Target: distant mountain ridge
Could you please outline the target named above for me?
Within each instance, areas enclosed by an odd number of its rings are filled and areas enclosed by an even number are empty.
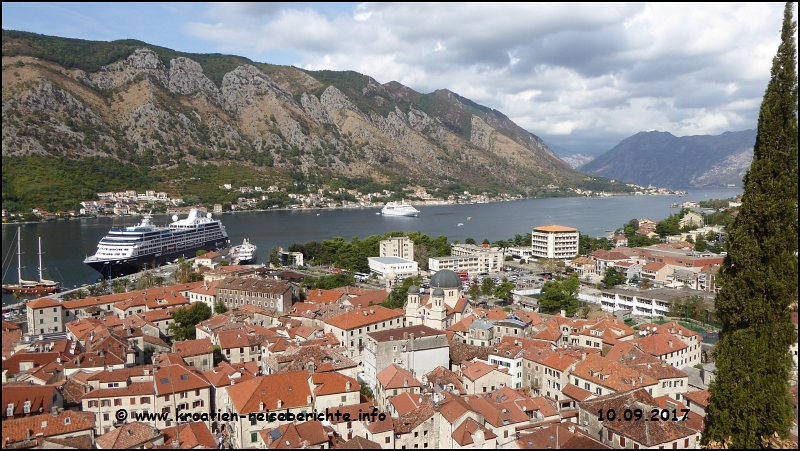
[[[243,165],[260,171],[271,180],[292,178],[313,173],[323,180],[337,177],[368,178],[384,184],[394,180],[434,187],[461,185],[487,189],[523,190],[548,184],[571,185],[582,182],[586,178],[556,156],[539,137],[521,128],[503,114],[444,89],[423,95],[395,81],[383,84],[366,75],[353,72],[309,71],[293,67],[256,63],[238,56],[211,54],[187,54],[133,40],[104,42],[52,37],[3,29],[3,100],[2,157],[33,155],[78,160],[89,157],[109,158],[132,164],[160,169],[176,168],[180,165]],[[15,186],[4,178],[4,191]]]
[[[581,171],[621,181],[646,185],[650,184],[665,187],[693,187],[716,186],[731,184],[741,185],[742,177],[746,172],[752,160],[756,134],[756,129],[733,132],[726,132],[720,135],[701,135],[677,137],[668,132],[651,131],[638,133],[625,139],[607,152],[577,168]]]

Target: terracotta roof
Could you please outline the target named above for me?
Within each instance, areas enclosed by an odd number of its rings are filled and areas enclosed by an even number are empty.
[[[218,446],[215,439],[204,422],[192,422],[173,427],[162,429],[161,432],[165,438],[165,446],[171,446],[172,442],[177,439],[180,445],[180,449],[194,449],[199,448],[212,449]]]
[[[666,266],[666,263],[650,262],[643,266],[642,270],[657,271],[658,271]]]
[[[94,429],[95,423],[94,414],[87,412],[63,411],[54,416],[51,414],[37,415],[21,418],[7,419],[2,422],[3,446],[7,448],[12,444],[23,441],[28,437],[34,437],[41,433],[43,437],[47,437]],[[41,439],[37,438],[37,442]]]
[[[583,389],[572,384],[568,384],[562,389],[562,393],[567,396],[578,401],[583,401],[593,395],[592,393],[587,390]]]
[[[416,338],[420,338],[426,336],[437,336],[446,335],[443,331],[431,328],[431,327],[423,325],[417,325],[400,328],[369,333],[368,336],[379,342],[387,342],[393,340],[403,340],[406,333],[409,337],[413,335]]]
[[[291,285],[283,281],[271,279],[267,279],[252,277],[232,277],[222,280],[217,287],[217,291],[225,289],[276,294],[283,294],[291,290]]]
[[[315,386],[314,391],[315,396],[319,396],[360,391],[360,385],[357,380],[337,372],[329,372],[325,373],[316,373],[311,376],[313,386]],[[347,391],[347,383],[350,382],[350,389]]]
[[[283,425],[276,428],[259,431],[262,438],[267,445],[267,449],[293,449],[302,448],[308,446],[318,446],[327,443],[329,439],[325,430],[321,422],[315,421],[292,423]]]
[[[55,361],[59,358],[66,359],[71,358],[69,356],[55,352],[34,352],[30,353],[26,352],[17,352],[6,359],[2,360],[2,370],[6,371],[10,374],[16,374],[20,372],[20,363],[25,363],[32,362],[33,366],[42,366]]]
[[[406,391],[395,396],[388,398],[388,402],[390,402],[399,416],[402,416],[425,404],[430,404],[430,396],[423,397],[421,394],[411,394]]]
[[[679,339],[671,334],[656,333],[645,337],[633,340],[633,342],[641,348],[646,353],[656,356],[661,356],[680,351],[689,347]]]
[[[140,422],[131,422],[114,429],[102,435],[95,438],[98,448],[107,449],[130,449],[143,447],[147,443],[153,441],[157,434],[158,430],[151,426]]]
[[[375,442],[367,439],[360,436],[356,436],[346,442],[339,447],[336,447],[336,449],[382,449],[382,445]]]
[[[226,361],[224,361],[212,370],[206,371],[203,374],[210,383],[216,387],[230,386],[231,382],[238,383],[254,378],[258,371],[256,366],[255,371],[249,371],[244,365],[240,364],[235,367]],[[247,362],[250,363],[257,363],[255,362]]]
[[[344,296],[346,296],[340,292],[332,291],[321,289],[309,289],[306,295],[306,302],[322,304],[331,304],[336,302]]]
[[[438,384],[444,386],[452,385],[457,393],[465,394],[466,392],[457,374],[442,366],[438,366],[424,376],[424,380],[429,383]]]
[[[415,379],[411,372],[395,364],[392,364],[378,374],[376,377],[385,390],[413,387],[421,387],[422,383]]]
[[[282,373],[259,377],[233,385],[227,388],[229,397],[238,413],[260,412],[268,409],[273,410],[280,408],[284,409],[309,405],[311,393],[307,380],[308,372],[291,372],[289,373]],[[281,407],[278,407],[278,401],[282,401]],[[282,390],[275,390],[278,386]]]
[[[348,330],[365,326],[380,322],[402,318],[404,314],[379,306],[376,306],[367,308],[355,310],[336,316],[325,321],[328,324],[339,329]]]
[[[411,432],[426,421],[432,418],[434,414],[434,410],[431,404],[424,404],[397,418],[393,418],[394,430],[395,434],[405,434]]]
[[[481,425],[471,418],[469,418],[460,424],[452,433],[453,439],[462,447],[470,445],[474,443],[473,436],[478,430],[482,430],[487,441],[498,437],[495,434]]]
[[[467,378],[474,382],[475,381],[480,378],[483,377],[493,371],[500,371],[496,365],[490,365],[480,361],[475,361],[477,362],[468,363],[461,368],[462,376]]]
[[[578,429],[567,424],[552,424],[533,429],[529,433],[521,434],[516,443],[519,449],[611,449],[611,448],[591,437],[585,435]]]
[[[348,299],[347,302],[348,302],[355,307],[360,308],[367,307],[371,305],[377,305],[385,301],[388,296],[388,292],[384,290],[376,290],[371,292],[359,295],[358,297]]]
[[[647,421],[643,422],[631,421],[609,421],[603,423],[605,428],[615,433],[626,437],[646,447],[654,447],[677,440],[696,435],[696,431],[686,426],[681,422],[665,421]],[[657,403],[636,403],[644,412],[649,412]]]
[[[336,349],[316,344],[308,346],[290,346],[286,351],[281,354],[268,356],[265,360],[268,366],[276,372],[308,371],[309,364],[313,364],[315,372],[321,372],[339,370],[347,368],[355,368],[358,364],[345,356]]]
[[[469,326],[479,318],[472,315],[466,316],[460,321],[452,325],[445,330],[450,331],[461,332],[463,336],[467,331]]]
[[[498,402],[495,398],[481,397],[469,397],[468,403],[472,409],[484,416],[485,421],[494,427],[499,428],[509,424],[526,423],[530,420],[520,406],[509,400]]]
[[[79,435],[74,437],[58,438],[54,437],[44,438],[41,445],[40,445],[42,449],[56,449],[48,444],[52,444],[56,445],[62,449],[91,449],[94,445],[91,435]]]
[[[533,231],[550,232],[576,232],[578,229],[558,225],[550,224],[550,225],[535,227]]]
[[[32,309],[38,309],[50,307],[59,307],[63,304],[59,302],[47,297],[43,297],[32,301],[29,301],[26,305],[27,308]]]
[[[203,338],[205,339],[200,339],[181,341],[173,343],[172,351],[177,354],[183,357],[188,357],[211,353],[213,353],[213,346],[209,338]]]
[[[474,358],[478,358],[484,360],[488,359],[489,349],[484,347],[471,345],[450,340],[448,341],[449,347],[450,360],[453,362],[459,362],[472,360]]]
[[[704,408],[708,407],[709,403],[710,395],[710,390],[702,390],[700,391],[683,393],[683,397],[687,399],[692,403],[696,404]]]
[[[153,382],[132,382],[125,387],[113,388],[101,388],[93,390],[83,395],[82,399],[94,399],[114,397],[136,396],[143,395],[154,395]]]
[[[175,393],[206,388],[210,388],[211,384],[200,372],[182,364],[165,364],[161,363],[156,371],[154,375],[157,395],[162,396]],[[161,354],[159,358],[164,359],[168,354]],[[172,354],[177,358],[182,360],[178,355]]]
[[[444,396],[443,400],[439,402],[439,411],[448,423],[453,424],[466,413],[472,411],[470,406],[466,402],[463,397],[453,395],[447,392],[443,392]]]
[[[141,365],[135,367],[115,369],[107,371],[98,371],[88,374],[85,378],[87,383],[95,382],[99,383],[118,382],[126,381],[133,377],[140,377],[149,375],[153,365]],[[72,376],[74,379],[75,375]]]
[[[618,392],[630,390],[642,386],[649,386],[659,383],[656,379],[640,373],[621,364],[596,355],[587,355],[585,359],[578,362],[572,370],[571,375],[580,377],[591,382]]]
[[[43,385],[45,386],[27,384],[23,385],[8,385],[4,384],[2,388],[2,400],[3,406],[13,405],[13,416],[24,415],[24,406],[26,401],[30,402],[30,408],[29,413],[48,412],[55,397],[54,395],[56,391],[55,387],[51,385]],[[3,410],[3,418],[6,418],[7,412],[6,407]]]
[[[659,380],[665,379],[684,378],[688,379],[688,375],[683,371],[651,355],[639,350],[639,348],[633,348],[629,354],[619,359],[620,363],[643,374]]]
[[[82,382],[74,377],[75,373],[73,376],[63,382],[63,384],[57,386],[64,400],[65,406],[80,405],[83,395],[88,392],[91,388],[89,384]]]

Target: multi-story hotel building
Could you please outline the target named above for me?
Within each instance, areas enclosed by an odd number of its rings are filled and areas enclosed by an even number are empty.
[[[414,244],[412,240],[404,236],[399,237],[392,237],[380,242],[379,257],[397,257],[408,260],[414,260]]]
[[[542,258],[559,259],[561,260],[574,258],[578,253],[579,232],[573,228],[551,224],[534,228],[532,232],[532,256],[535,258]]]

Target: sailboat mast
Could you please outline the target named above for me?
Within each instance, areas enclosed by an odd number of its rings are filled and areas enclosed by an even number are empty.
[[[38,275],[38,280],[41,284],[42,280],[42,260],[41,241],[41,237],[38,237],[39,251],[38,255],[39,259],[38,264],[39,262]]]
[[[22,286],[21,265],[21,236],[20,229],[18,226],[17,237],[17,243],[18,265],[18,282],[20,286]]]

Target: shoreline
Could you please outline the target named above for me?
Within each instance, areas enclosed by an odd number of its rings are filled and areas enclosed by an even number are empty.
[[[376,209],[382,208],[382,206],[360,206],[348,207],[343,206],[333,207],[325,207],[293,208],[287,207],[271,209],[247,209],[226,211],[219,213],[209,212],[215,215],[234,214],[252,212],[295,211],[345,210],[353,210]],[[520,201],[535,199],[544,199],[561,198],[565,199],[578,198],[598,198],[625,196],[664,196],[677,195],[677,193],[651,193],[645,194],[623,193],[609,193],[602,196],[562,196],[540,197],[510,198],[507,200],[492,200],[480,203],[490,203]],[[126,215],[113,215],[77,216],[66,219],[57,219],[53,221],[42,221],[3,222],[2,226],[11,225],[39,224],[43,223],[87,219],[112,218],[137,217],[144,216],[145,213],[133,213]],[[414,206],[448,206],[471,205],[479,204],[479,202],[459,203],[455,202],[442,201],[441,203],[431,204],[409,202]],[[168,217],[169,213],[155,213],[154,216],[164,215]]]

